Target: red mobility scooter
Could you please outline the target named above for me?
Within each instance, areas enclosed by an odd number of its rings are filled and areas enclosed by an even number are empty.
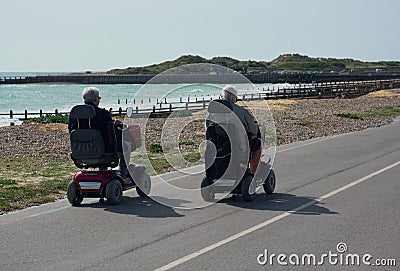
[[[77,105],[70,111],[70,118],[77,120],[78,128],[70,132],[71,153],[71,157],[77,167],[83,170],[75,174],[68,186],[67,198],[73,206],[77,206],[81,204],[84,198],[100,198],[99,202],[103,204],[106,197],[108,204],[119,204],[122,198],[123,191],[134,188],[141,197],[147,197],[151,189],[151,180],[144,165],[138,165],[130,164],[128,168],[130,180],[124,181],[121,176],[120,170],[112,168],[117,167],[123,154],[117,152],[117,143],[114,126],[114,122],[110,121],[107,125],[112,153],[106,153],[102,136],[99,130],[91,128],[90,122],[96,115],[95,109],[90,105]],[[97,169],[99,170],[88,170],[89,168]]]

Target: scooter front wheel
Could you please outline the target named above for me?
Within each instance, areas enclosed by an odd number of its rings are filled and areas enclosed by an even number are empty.
[[[150,195],[151,187],[151,179],[148,173],[144,171],[140,179],[139,183],[137,183],[136,190],[139,196],[142,197],[148,197],[149,193]]]
[[[265,181],[263,185],[263,186],[265,193],[270,194],[272,194],[274,192],[276,184],[276,179],[275,172],[271,169],[268,176]]]

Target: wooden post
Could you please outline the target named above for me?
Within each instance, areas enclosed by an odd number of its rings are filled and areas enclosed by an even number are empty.
[[[139,112],[139,109],[136,105],[136,114],[140,113]]]
[[[165,98],[164,102],[167,103],[167,99]]]
[[[206,107],[206,104],[204,98],[203,99],[203,109],[207,108]]]
[[[180,103],[182,103],[182,97],[180,97]]]
[[[172,104],[173,103],[169,104],[169,111],[172,112]]]
[[[14,118],[13,117],[13,110],[10,110],[10,119]]]
[[[151,98],[149,98],[149,103],[151,103]]]
[[[58,113],[58,109],[55,109],[55,114],[57,117]]]
[[[155,109],[156,111],[155,106],[155,105],[153,105],[153,113],[155,113]]]
[[[25,111],[25,120],[29,119],[28,118],[28,113],[26,109]]]
[[[118,99],[118,104],[120,104],[120,99]]]
[[[188,110],[189,106],[188,107],[188,103],[186,103],[186,110]]]
[[[126,99],[126,106],[128,103],[128,99]]]
[[[190,96],[188,96],[187,102],[190,102]]]
[[[122,107],[119,107],[119,116],[123,115],[122,114]]]
[[[43,113],[42,109],[40,109],[39,116],[42,117]]]

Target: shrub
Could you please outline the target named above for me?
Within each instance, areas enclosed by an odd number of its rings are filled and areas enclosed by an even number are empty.
[[[149,149],[150,153],[163,153],[163,150],[161,145],[160,144],[156,144],[152,143],[151,145],[150,143]]]
[[[352,119],[356,119],[363,120],[363,116],[361,114],[351,113],[341,113],[339,114],[335,114],[335,115],[340,117]]]
[[[184,142],[179,142],[179,145],[187,145],[185,146],[195,145],[195,142],[191,141],[182,141]]]
[[[38,118],[34,118],[27,120],[24,121],[24,123],[36,122],[39,123],[63,123],[67,124],[68,122],[68,114],[57,114],[59,115],[51,114],[47,114]]]

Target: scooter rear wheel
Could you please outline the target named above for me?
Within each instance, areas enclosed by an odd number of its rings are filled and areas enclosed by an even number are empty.
[[[81,195],[77,189],[77,186],[75,182],[73,181],[71,181],[68,186],[67,195],[68,200],[73,206],[77,206],[81,204],[83,200],[83,196]]]
[[[109,204],[114,205],[119,204],[122,199],[123,190],[122,185],[120,181],[116,179],[112,179],[114,180],[109,181],[106,187],[105,195]]]
[[[201,195],[204,200],[208,202],[211,202],[215,200],[215,196],[214,187],[213,187],[211,182],[208,180],[206,176],[204,176],[201,183]]]
[[[256,190],[256,185],[254,179],[252,175],[247,175],[242,179],[241,188],[242,199],[245,201],[252,201],[254,198]]]

